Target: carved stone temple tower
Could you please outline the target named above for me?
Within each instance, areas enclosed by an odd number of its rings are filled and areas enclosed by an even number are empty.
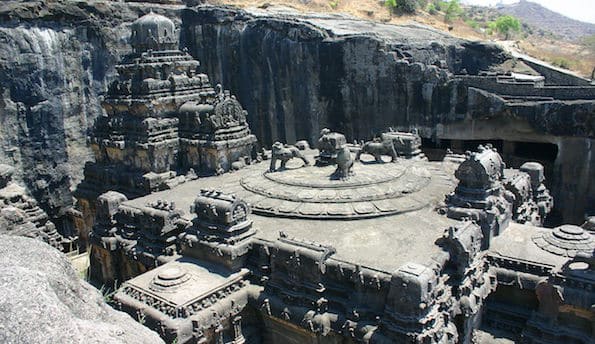
[[[111,84],[104,102],[105,116],[98,118],[88,141],[95,155],[95,161],[85,167],[85,179],[78,188],[77,196],[83,216],[82,242],[86,242],[86,232],[91,228],[95,216],[94,205],[95,199],[102,193],[109,190],[119,191],[129,197],[136,197],[172,187],[186,180],[187,171],[205,174],[220,173],[229,170],[232,163],[239,160],[250,163],[256,137],[252,135],[246,121],[247,114],[236,99],[218,85],[214,88],[210,83],[208,75],[196,72],[200,64],[187,53],[177,49],[178,43],[174,22],[165,17],[151,12],[133,23],[131,39],[132,53],[126,56],[117,68],[119,78]]]

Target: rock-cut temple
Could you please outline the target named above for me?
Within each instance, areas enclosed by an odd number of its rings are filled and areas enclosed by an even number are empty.
[[[593,306],[595,302],[595,222],[591,219],[581,226],[542,227],[554,201],[544,183],[544,167],[528,160],[518,169],[507,168],[498,150],[487,143],[463,154],[449,154],[441,161],[430,161],[421,153],[418,133],[390,130],[364,144],[348,142],[343,134],[325,128],[316,143],[300,142],[294,146],[276,142],[271,152],[260,148],[247,123],[247,114],[234,96],[198,71],[199,62],[178,47],[174,22],[152,12],[132,24],[132,51],[117,67],[119,79],[112,83],[104,102],[105,116],[98,119],[89,140],[96,160],[85,167],[85,181],[76,192],[82,214],[78,239],[90,245],[92,279],[107,285],[119,284],[113,304],[173,343],[487,343],[497,339],[503,343],[592,343],[595,333]]]

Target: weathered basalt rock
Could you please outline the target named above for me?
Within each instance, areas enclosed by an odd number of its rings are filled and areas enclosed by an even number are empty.
[[[96,117],[102,113],[101,97],[110,81],[115,77],[115,64],[128,49],[127,42],[128,25],[149,10],[142,5],[113,2],[99,2],[93,3],[52,1],[38,2],[4,1],[0,6],[0,115],[0,162],[15,166],[15,180],[22,183],[51,219],[57,219],[62,222],[72,204],[72,189],[81,181],[84,164],[94,158],[86,142],[86,136]],[[169,13],[174,19],[180,6],[163,6],[155,5],[154,11]]]
[[[71,233],[67,236],[61,235],[56,229],[55,224],[48,219],[48,215],[39,207],[37,202],[27,192],[25,188],[11,181],[14,170],[11,166],[0,164],[0,233],[7,235],[16,235],[39,239],[44,241],[59,250],[68,252],[76,250],[77,239],[75,233]]]
[[[513,58],[494,44],[461,40],[427,27],[413,25],[397,26],[368,22],[341,15],[300,13],[284,8],[250,9],[244,10],[222,7],[201,6],[182,11],[184,42],[194,56],[203,62],[210,77],[228,86],[247,109],[251,128],[266,146],[278,140],[292,144],[303,137],[315,143],[321,128],[330,127],[346,134],[347,141],[369,139],[391,126],[400,130],[419,129],[419,134],[428,144],[438,144],[442,141],[500,140],[514,144],[527,142],[554,144],[560,153],[550,158],[548,185],[559,202],[556,210],[565,221],[582,223],[584,214],[591,211],[595,190],[589,181],[595,178],[591,161],[575,161],[573,150],[588,155],[593,148],[595,103],[595,87],[552,83],[548,73],[534,71],[522,60]],[[516,71],[528,71],[536,76],[527,80],[511,76]],[[514,154],[514,149],[505,153],[507,160]],[[537,148],[532,156],[524,158],[537,159]]]
[[[131,198],[172,187],[195,177],[195,170],[205,174],[219,174],[231,170],[233,162],[240,160],[249,164],[255,152],[256,137],[251,132],[247,122],[247,114],[235,97],[220,85],[212,86],[207,75],[197,71],[200,62],[194,59],[185,51],[176,50],[177,38],[174,33],[175,25],[169,18],[151,12],[135,21],[131,27],[131,44],[134,52],[125,56],[117,67],[119,79],[110,84],[106,98],[102,104],[107,115],[98,118],[89,137],[89,143],[94,153],[95,161],[86,164],[84,173],[85,177],[75,193],[84,218],[93,218],[95,200],[100,194],[109,190],[116,190]],[[89,229],[84,226],[79,229],[82,238],[86,238]]]
[[[509,56],[495,45],[463,41],[434,30],[418,26],[393,26],[363,21],[340,15],[300,14],[285,9],[249,10],[205,6],[187,10],[180,16],[182,5],[152,4],[154,12],[168,15],[178,24],[182,18],[181,46],[186,46],[194,57],[202,61],[214,84],[221,83],[230,89],[247,109],[249,125],[266,146],[277,140],[289,143],[305,138],[314,143],[321,128],[330,127],[346,133],[348,139],[368,139],[390,126],[403,130],[419,127],[423,139],[471,140],[494,139],[554,143],[560,151],[550,187],[561,204],[569,204],[562,216],[576,223],[582,222],[586,204],[595,199],[593,186],[586,187],[594,172],[587,161],[581,168],[568,168],[567,153],[579,150],[588,155],[593,143],[593,91],[589,88],[542,88],[472,79],[482,70],[506,72],[501,63],[512,64]],[[16,180],[23,180],[26,187],[52,219],[62,217],[71,205],[71,190],[82,178],[82,166],[93,158],[85,140],[89,128],[102,111],[99,98],[116,75],[115,66],[120,57],[129,52],[127,26],[148,10],[144,5],[127,2],[32,2],[6,1],[0,7],[0,67],[2,71],[0,111],[4,114],[0,131],[0,162],[16,165]],[[568,189],[574,196],[561,198]]]
[[[164,343],[157,334],[149,330],[125,314],[114,310],[106,304],[101,294],[89,284],[78,277],[66,257],[42,242],[28,238],[0,236],[0,308],[0,342],[9,343],[72,343],[76,342],[97,343]]]
[[[255,164],[233,173],[199,179],[177,187],[130,200],[112,191],[100,196],[92,252],[106,251],[93,260],[95,270],[109,273],[95,276],[107,282],[115,275],[113,262],[125,255],[129,262],[144,266],[136,271],[122,265],[126,281],[115,295],[116,305],[161,334],[164,339],[187,343],[352,342],[387,343],[472,343],[481,332],[492,334],[504,333],[507,339],[532,338],[532,343],[551,339],[551,343],[583,342],[592,335],[591,314],[593,278],[593,239],[588,221],[583,227],[563,226],[553,230],[530,225],[548,211],[541,164],[528,162],[520,169],[507,169],[497,150],[487,145],[466,154],[461,163],[398,158],[396,163],[374,163],[370,157],[353,165],[356,173],[347,180],[328,179],[335,166],[302,166],[302,162],[291,160],[283,171],[269,172],[267,166]],[[455,189],[452,180],[452,173],[460,181]],[[317,153],[306,149],[303,153],[310,157]],[[154,261],[145,259],[154,253]],[[439,202],[446,194],[446,204]],[[215,185],[222,190],[209,189]]]

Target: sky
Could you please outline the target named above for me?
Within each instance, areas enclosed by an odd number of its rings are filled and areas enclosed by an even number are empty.
[[[568,17],[586,22],[595,23],[595,0],[528,0],[537,3],[549,9],[564,15]],[[500,3],[505,3],[505,4],[518,2],[518,0],[462,0],[461,3],[487,6],[488,5],[494,5]]]

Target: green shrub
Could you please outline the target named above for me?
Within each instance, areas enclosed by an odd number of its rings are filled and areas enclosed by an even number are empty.
[[[435,15],[439,12],[438,11],[433,3],[430,3],[427,7],[426,9],[429,14],[431,15]]]
[[[445,22],[450,23],[460,16],[463,12],[459,4],[459,0],[451,0],[448,4],[448,6],[445,11]]]
[[[437,11],[443,11],[447,9],[449,5],[449,1],[437,0],[433,0],[433,2],[432,2]]]
[[[114,283],[113,288],[103,285],[100,287],[99,291],[102,295],[105,302],[109,304],[113,301],[113,297],[117,291],[117,279]]]
[[[479,29],[479,23],[477,21],[470,19],[465,21],[466,24],[474,29]]]
[[[495,28],[497,31],[504,35],[506,40],[508,40],[511,32],[519,32],[521,29],[521,25],[520,21],[516,18],[509,15],[505,15],[500,17],[494,22]]]
[[[492,35],[497,31],[495,22],[491,21],[492,22],[487,22],[486,29],[486,34],[491,35]]]
[[[570,69],[572,65],[571,61],[568,60],[568,59],[561,57],[557,57],[552,60],[552,65],[560,67],[566,69]]]
[[[417,1],[415,0],[385,0],[385,5],[390,8],[393,12],[401,13],[410,14],[415,12],[417,7]]]

